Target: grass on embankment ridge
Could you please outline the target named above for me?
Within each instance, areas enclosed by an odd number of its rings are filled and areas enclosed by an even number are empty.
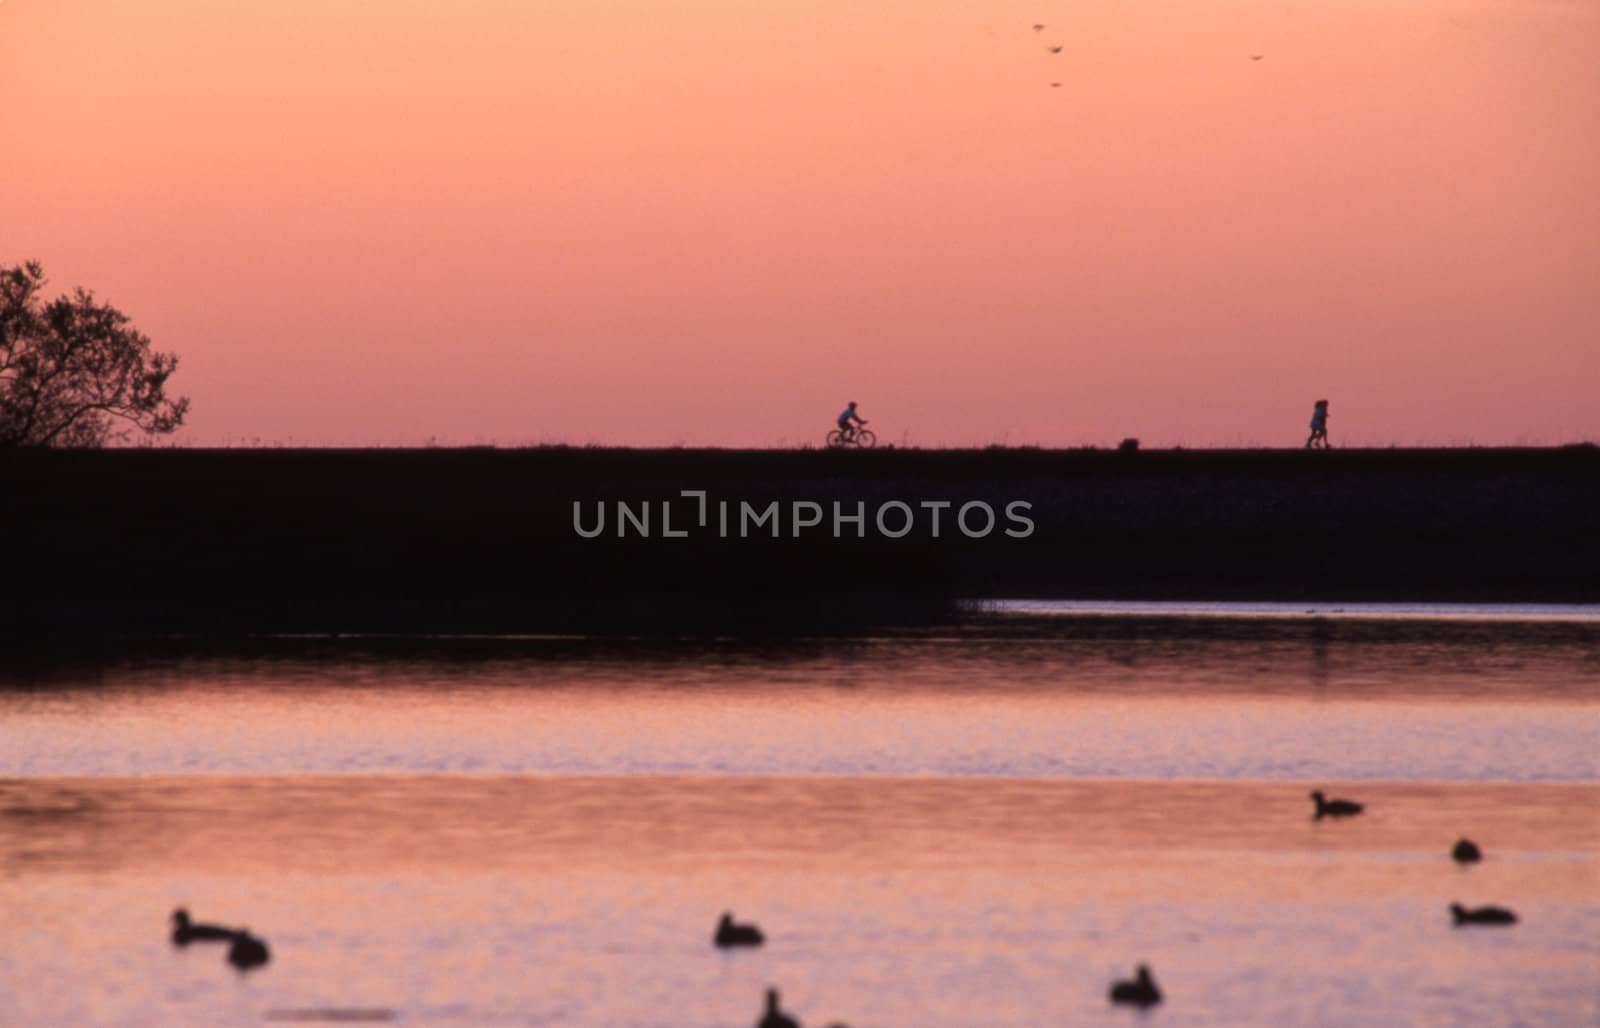
[[[0,633],[11,637],[181,633],[350,632],[680,631],[785,634],[945,616],[956,598],[989,596],[1538,601],[1600,601],[1600,450],[1590,446],[1547,449],[1152,451],[1006,449],[829,451],[544,448],[514,450],[130,450],[0,452],[0,533],[11,555],[0,607]],[[716,532],[717,502],[780,505],[781,536]],[[980,539],[953,530],[950,512],[972,501],[991,505],[998,526]],[[917,515],[910,532],[898,540],[877,532],[874,513],[896,500]],[[617,502],[653,512],[652,532],[616,531]],[[866,512],[863,537],[830,530],[833,504]],[[587,517],[604,506],[612,516],[605,532],[588,540],[574,530],[573,504]],[[818,504],[825,522],[794,535],[789,513],[796,502]],[[1005,506],[1020,500],[1034,529],[1023,539],[1005,535]],[[712,514],[707,529],[687,523],[697,506],[682,490],[705,490]],[[936,539],[923,504],[950,503]],[[662,502],[672,503],[677,538],[662,535]]]

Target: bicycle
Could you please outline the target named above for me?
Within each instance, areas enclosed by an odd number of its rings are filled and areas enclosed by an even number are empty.
[[[826,441],[826,446],[831,449],[853,447],[864,448],[872,448],[877,443],[876,435],[871,430],[864,428],[854,428],[849,430],[834,429],[827,434]]]

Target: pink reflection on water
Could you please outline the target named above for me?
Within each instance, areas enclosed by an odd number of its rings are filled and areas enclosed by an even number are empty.
[[[188,777],[6,780],[0,790],[0,958],[24,1023],[258,1023],[263,1011],[321,1006],[395,1009],[407,1023],[749,1024],[766,983],[782,983],[787,1003],[809,1020],[931,1025],[1082,1023],[1103,1019],[1103,984],[1139,959],[1151,961],[1185,1024],[1305,1024],[1337,1010],[1355,1023],[1470,1019],[1487,1003],[1525,1022],[1567,1023],[1593,1009],[1600,902],[1600,787],[1573,785],[1406,785],[1323,783],[1366,801],[1369,813],[1347,823],[1312,822],[1305,783],[1052,782],[1005,780],[670,777],[559,778],[440,776]],[[224,971],[219,952],[169,950],[164,918],[179,903],[218,920],[247,923],[273,943],[274,965],[245,982]],[[1512,933],[1452,931],[1445,908],[1453,900],[1511,904],[1525,919]],[[708,933],[723,908],[760,921],[771,942],[755,954],[716,954]],[[1449,845],[1471,833],[1489,857],[1465,872],[1448,860]]]
[[[1360,626],[1250,626],[1244,638],[1198,638],[1133,621],[1109,638],[1008,635],[1009,629],[800,648],[775,655],[717,647],[661,649],[594,642],[460,641],[396,654],[309,643],[284,655],[129,660],[45,679],[24,690],[0,690],[0,774],[335,773],[396,772],[611,774],[941,775],[1010,777],[1578,781],[1600,780],[1600,648],[1589,629],[1455,628],[1451,634],[1392,625]]]

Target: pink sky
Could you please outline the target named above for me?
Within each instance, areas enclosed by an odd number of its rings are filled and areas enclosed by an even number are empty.
[[[1030,444],[1299,445],[1315,398],[1329,397],[1334,445],[1555,443],[1600,437],[1600,8],[1590,0],[1034,0],[808,0],[573,3],[289,0],[0,0],[0,265],[40,258],[57,291],[82,284],[121,308],[182,366],[173,383],[194,402],[180,442],[194,444],[612,443],[759,446],[818,443],[844,401],[855,398],[885,442],[936,445]]]

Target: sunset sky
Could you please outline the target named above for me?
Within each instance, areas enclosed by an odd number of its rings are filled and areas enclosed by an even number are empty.
[[[1600,438],[1600,1],[1580,0],[808,0],[563,3],[520,0],[0,0],[0,265],[41,259],[55,291],[86,285],[183,361],[172,383],[194,401],[180,444],[361,445],[587,443],[759,446],[815,444],[851,398],[888,443],[1104,445],[1137,435],[1149,446],[1299,445],[1315,399],[1329,397],[1334,445],[1555,443]]]

